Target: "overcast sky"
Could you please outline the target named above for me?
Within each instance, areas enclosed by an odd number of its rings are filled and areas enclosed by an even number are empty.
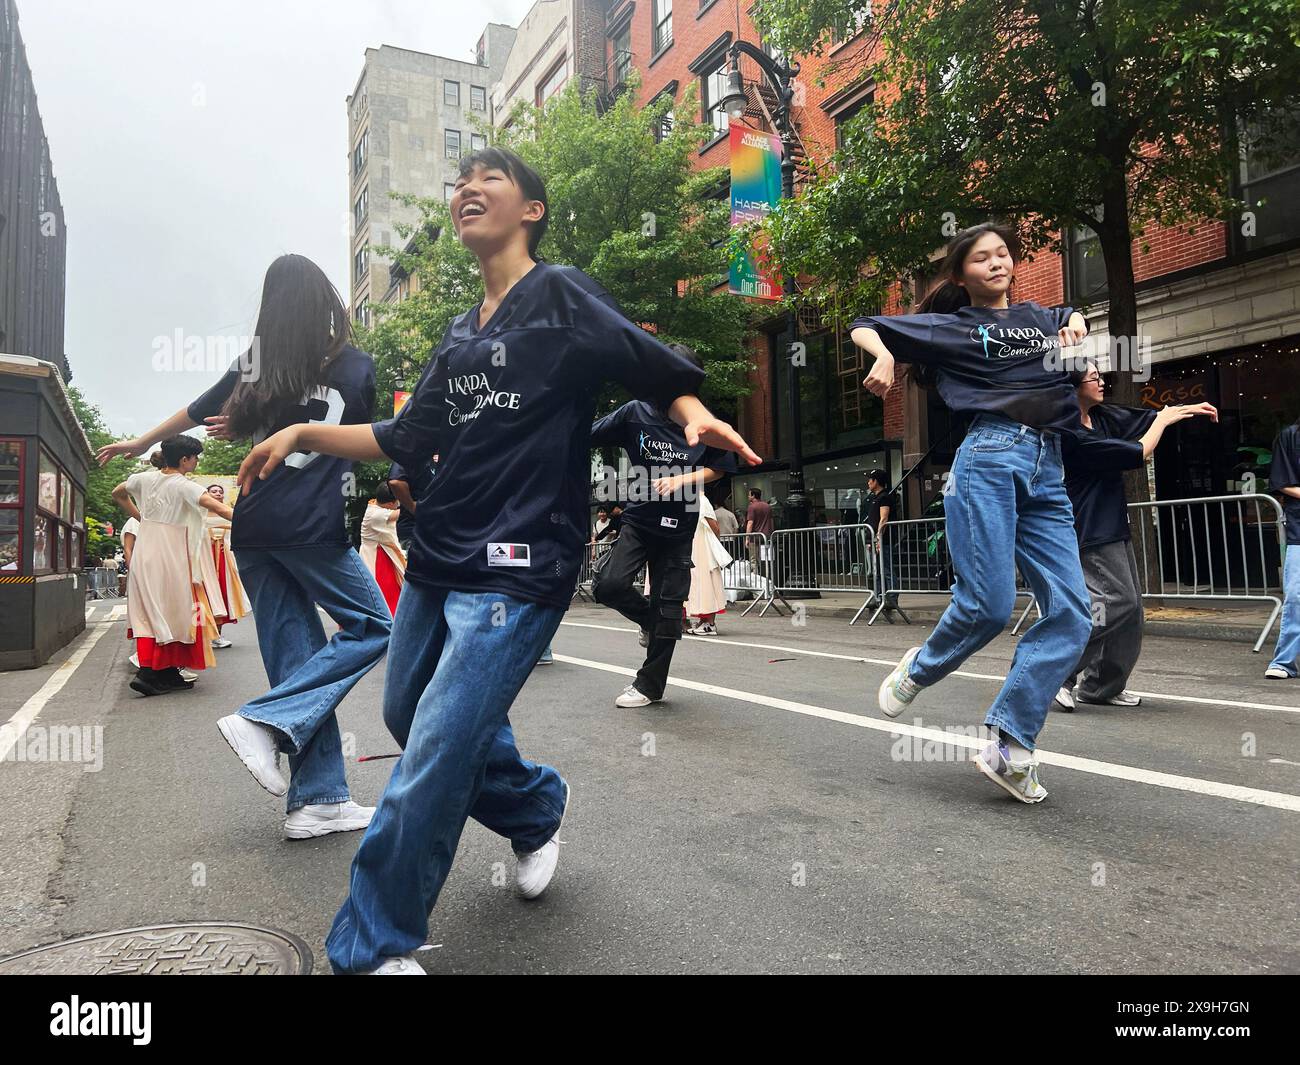
[[[251,334],[266,266],[279,254],[296,251],[318,262],[348,301],[348,199],[346,98],[359,78],[366,48],[389,44],[471,61],[483,27],[492,20],[517,25],[533,0],[91,0],[18,0],[20,22],[68,226],[66,348],[76,385],[103,410],[114,432],[136,434],[156,424],[205,389],[218,372],[157,372],[153,367],[156,337]]]

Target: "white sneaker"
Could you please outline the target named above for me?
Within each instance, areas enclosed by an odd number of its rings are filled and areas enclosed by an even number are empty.
[[[309,804],[295,810],[287,816],[284,826],[284,837],[291,839],[313,838],[333,833],[361,830],[368,826],[376,809],[372,807],[364,807],[350,800],[341,803],[325,804]]]
[[[659,701],[651,699],[642,693],[632,685],[628,685],[615,701],[616,708],[633,708],[646,706]]]
[[[516,875],[516,889],[519,896],[530,900],[538,898],[546,889],[552,879],[558,862],[559,848],[559,833],[569,805],[570,786],[565,781],[565,804],[562,812],[560,825],[553,836],[539,850],[518,856]]]
[[[236,713],[219,719],[217,723],[220,733],[258,783],[273,795],[281,796],[287,793],[288,785],[279,768],[280,755],[271,730],[267,727],[248,720]]]
[[[1275,666],[1271,666],[1266,670],[1264,675],[1266,679],[1295,679],[1286,670],[1281,667]]]
[[[401,956],[387,958],[377,967],[365,975],[428,975],[415,959],[414,953]]]
[[[1062,709],[1066,711],[1072,711],[1077,708],[1070,688],[1064,686],[1059,689],[1053,701]]]
[[[907,651],[894,669],[881,684],[878,690],[878,705],[882,712],[890,718],[896,718],[907,708],[921,690],[922,686],[913,681],[908,674],[912,663],[922,647],[916,646]]]
[[[692,630],[694,635],[703,637],[708,636],[718,636],[719,634],[715,624],[711,622],[706,622],[698,625]]]
[[[182,668],[178,671],[182,679],[192,683],[198,679],[198,673],[187,669]]]
[[[132,653],[128,658],[129,663],[137,670],[141,668],[137,653]]]
[[[222,637],[219,637],[211,641],[211,646],[215,649],[224,649],[233,646],[232,642]]]
[[[1142,701],[1140,697],[1127,690],[1124,690],[1111,698],[1098,700],[1090,699],[1080,695],[1076,701],[1084,704],[1097,705],[1126,706],[1130,707],[1140,705]]]

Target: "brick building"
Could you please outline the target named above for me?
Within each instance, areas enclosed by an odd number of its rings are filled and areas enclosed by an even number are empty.
[[[1225,176],[1247,201],[1265,201],[1250,219],[1151,231],[1133,245],[1141,337],[1149,340],[1152,375],[1140,395],[1151,406],[1204,398],[1220,407],[1221,422],[1188,422],[1160,452],[1154,473],[1160,498],[1186,497],[1235,491],[1247,473],[1263,474],[1273,436],[1281,425],[1300,417],[1300,151],[1300,144],[1284,163],[1246,158],[1238,173]],[[904,381],[882,403],[859,387],[866,368],[849,338],[823,329],[813,315],[803,315],[800,332],[808,355],[801,382],[805,484],[816,516],[838,510],[849,519],[864,470],[879,464],[895,477],[920,462],[905,495],[912,516],[933,498],[961,435],[936,397]],[[619,72],[634,66],[641,74],[640,103],[668,94],[679,101],[687,84],[697,84],[702,120],[714,122],[720,134],[700,148],[698,166],[729,166],[726,119],[716,106],[725,88],[726,53],[735,37],[761,43],[744,4],[733,0],[677,0],[621,0],[606,2],[607,60]],[[803,58],[793,115],[802,153],[820,161],[835,151],[840,127],[871,102],[876,88],[866,72],[874,59],[866,34],[832,43],[823,56]],[[736,500],[743,500],[745,487],[758,484],[777,505],[784,499],[789,454],[787,367],[777,350],[789,339],[779,318],[751,343],[753,391],[736,414],[740,429],[769,462],[736,481]],[[1106,336],[1105,272],[1087,232],[1062,235],[1063,253],[1043,252],[1020,266],[1014,296],[1047,304],[1069,303],[1086,311],[1094,338]],[[753,103],[745,120],[760,129],[772,129],[757,68],[744,58],[740,65]],[[896,293],[885,311],[903,309]]]

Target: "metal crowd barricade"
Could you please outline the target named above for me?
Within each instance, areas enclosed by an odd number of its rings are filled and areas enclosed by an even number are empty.
[[[103,567],[89,567],[84,570],[87,580],[88,597],[97,600],[120,598],[119,593],[119,575],[116,569],[107,569]]]
[[[1129,504],[1129,517],[1143,598],[1207,601],[1252,601],[1273,603],[1272,610],[1252,649],[1258,653],[1282,610],[1280,566],[1285,550],[1285,528],[1283,510],[1275,498],[1262,494],[1241,494]],[[1154,585],[1149,579],[1149,560],[1154,560],[1158,576]]]
[[[583,546],[583,553],[575,589],[572,599],[579,599],[585,602],[595,602],[592,587],[595,573],[600,564],[612,549],[617,537],[589,542]]]
[[[781,608],[775,605],[777,598],[790,610],[789,603],[779,595],[772,578],[773,544],[767,535],[762,533],[735,533],[720,536],[720,541],[732,559],[732,563],[723,569],[723,591],[754,595],[753,600],[740,615],[744,617],[761,604],[759,616],[764,616],[768,609],[775,607],[777,614],[781,615]]]
[[[795,593],[807,591],[857,593],[865,595],[865,601],[853,619],[854,623],[879,595],[879,579],[874,531],[869,524],[840,524],[778,530],[771,535],[773,562],[773,582],[776,593]]]
[[[1143,599],[1174,599],[1196,601],[1272,602],[1271,613],[1252,648],[1259,653],[1282,608],[1280,567],[1285,551],[1285,520],[1281,506],[1273,497],[1261,494],[1241,494],[1128,504],[1129,522]],[[1012,632],[1017,633],[1035,602],[1030,600]]]

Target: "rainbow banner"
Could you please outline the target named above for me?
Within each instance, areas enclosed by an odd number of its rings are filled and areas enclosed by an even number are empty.
[[[735,121],[730,124],[731,224],[733,228],[764,218],[780,202],[782,194],[782,144],[777,136],[752,129]],[[782,296],[782,280],[767,254],[766,248],[757,243],[730,262],[729,289],[731,293],[766,300],[779,300]]]
[[[394,391],[394,417],[399,414],[410,397],[411,393],[407,391]]]

